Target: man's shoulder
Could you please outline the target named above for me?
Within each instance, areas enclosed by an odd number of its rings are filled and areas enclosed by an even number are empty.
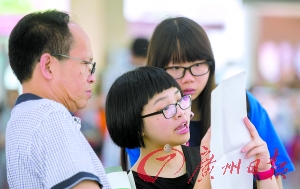
[[[30,106],[34,107],[41,106],[50,106],[56,108],[65,108],[66,110],[65,106],[64,106],[60,103],[50,99],[44,98],[40,98],[42,99],[34,100],[29,100],[19,104],[15,107],[22,106],[20,107],[25,106]]]
[[[39,114],[40,116],[50,114],[53,112],[63,112],[68,113],[68,111],[65,106],[55,101],[48,99],[40,99],[38,100],[30,100],[19,104],[14,107],[12,111],[12,116],[15,114],[19,115],[20,114]]]
[[[7,125],[7,133],[12,130],[13,131],[19,131],[24,129],[25,128],[28,130],[34,131],[38,131],[41,127],[44,123],[49,124],[56,125],[56,123],[52,123],[50,120],[54,118],[52,117],[62,117],[71,119],[71,115],[69,111],[61,104],[52,100],[46,99],[40,99],[38,100],[30,100],[19,104],[14,107],[11,113],[11,116],[9,121]],[[42,127],[42,128],[46,129],[48,127]]]

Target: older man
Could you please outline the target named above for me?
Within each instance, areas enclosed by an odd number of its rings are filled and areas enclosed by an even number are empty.
[[[16,25],[10,35],[9,42],[9,58],[11,67],[23,87],[23,94],[19,96],[13,109],[6,129],[6,150],[8,183],[10,188],[110,188],[103,166],[80,131],[80,119],[73,116],[72,112],[85,107],[92,93],[91,86],[95,81],[94,73],[96,64],[93,60],[93,55],[89,38],[82,28],[70,20],[68,13],[53,10],[42,12],[37,12],[26,15]]]

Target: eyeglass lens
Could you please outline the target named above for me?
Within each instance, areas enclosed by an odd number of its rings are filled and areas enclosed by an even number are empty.
[[[198,76],[206,74],[209,70],[209,65],[206,63],[199,63],[187,68],[181,67],[174,67],[166,70],[170,75],[176,79],[178,79],[184,76],[186,70],[189,69],[194,76]]]
[[[191,100],[189,95],[185,95],[187,96],[184,96],[180,99],[177,104],[174,104],[168,105],[168,106],[164,108],[163,112],[166,118],[170,118],[174,116],[177,112],[177,105],[178,104],[181,109],[184,110],[190,107],[191,103]]]
[[[96,67],[95,69],[96,63],[93,63],[91,71],[91,75],[93,75],[95,71]]]
[[[67,56],[69,55],[59,54],[54,53],[50,55],[53,56],[60,56],[71,59],[75,60],[87,65],[88,69],[91,74],[92,75],[93,75],[96,69],[96,62],[91,62],[85,61],[75,57]]]
[[[93,70],[94,66],[92,62],[91,64],[87,64],[88,69],[91,74],[93,73]]]

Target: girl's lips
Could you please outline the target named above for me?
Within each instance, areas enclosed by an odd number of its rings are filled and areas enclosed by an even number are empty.
[[[195,90],[193,89],[187,89],[183,91],[184,95],[188,95],[187,94],[191,95],[195,93]]]
[[[188,132],[189,132],[189,128],[186,124],[184,127],[179,130],[175,130],[176,133],[179,134],[184,134]]]
[[[183,123],[175,129],[175,132],[178,134],[184,134],[188,132],[189,132],[189,128],[186,122],[184,123]]]

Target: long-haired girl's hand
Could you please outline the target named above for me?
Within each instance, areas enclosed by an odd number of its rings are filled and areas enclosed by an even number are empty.
[[[259,161],[258,165],[256,165],[258,169],[259,172],[265,171],[270,169],[271,166],[270,161],[270,155],[267,146],[266,142],[261,139],[256,129],[252,123],[251,123],[247,117],[245,119],[244,117],[244,122],[249,131],[252,140],[242,149],[243,154],[244,153],[246,153],[245,158],[249,158],[253,156],[255,156],[255,159],[258,159]]]

